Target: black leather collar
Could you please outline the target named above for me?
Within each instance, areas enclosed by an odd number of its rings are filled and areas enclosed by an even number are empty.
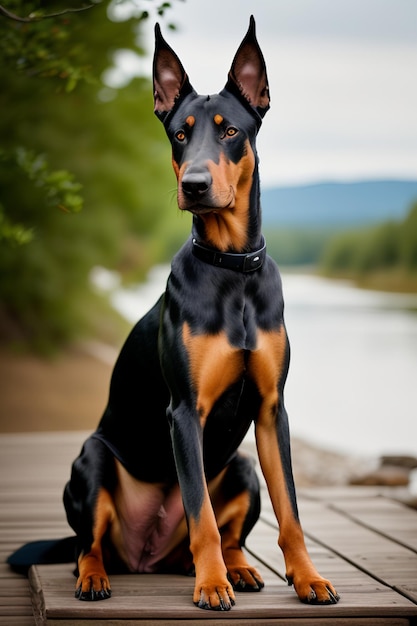
[[[263,264],[266,254],[266,243],[262,236],[262,244],[261,248],[253,252],[247,253],[228,253],[208,248],[200,244],[194,238],[192,241],[193,247],[192,249],[194,256],[203,261],[216,267],[220,267],[244,273],[246,273],[258,270]]]

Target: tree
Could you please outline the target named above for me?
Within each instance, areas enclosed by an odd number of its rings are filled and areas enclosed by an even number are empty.
[[[120,90],[108,89],[103,83],[103,72],[112,65],[116,50],[123,48],[141,55],[140,24],[149,15],[138,6],[133,14],[123,21],[113,21],[108,17],[112,2],[91,2],[68,7],[57,2],[45,2],[47,13],[37,10],[36,3],[13,0],[0,7],[0,72],[2,88],[0,94],[2,146],[0,156],[0,335],[13,334],[37,349],[48,350],[71,339],[91,321],[85,313],[93,293],[89,278],[92,266],[102,264],[132,275],[143,272],[161,253],[155,233],[172,211],[172,189],[174,185],[169,163],[169,146],[152,113],[152,89],[148,78],[136,79]],[[156,14],[164,14],[170,3],[154,5]]]

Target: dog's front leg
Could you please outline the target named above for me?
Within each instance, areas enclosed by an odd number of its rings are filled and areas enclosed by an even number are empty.
[[[299,519],[292,471],[288,419],[284,404],[283,393],[285,380],[289,362],[289,347],[283,323],[278,331],[264,333],[260,332],[258,338],[258,350],[252,353],[249,365],[251,376],[255,379],[261,398],[261,404],[255,427],[256,441],[260,463],[267,485],[271,501],[279,526],[279,544],[284,554],[288,583],[293,584],[298,596],[302,602],[325,604],[337,603],[339,597],[332,584],[320,576],[312,562],[305,545],[304,536]]]
[[[227,578],[227,570],[222,556],[220,535],[210,499],[204,473],[202,447],[202,429],[193,411],[183,402],[173,410],[169,409],[168,414],[171,421],[171,430],[174,453],[179,481],[188,523],[190,538],[190,545],[196,572],[196,580],[193,601],[199,608],[219,610],[229,610],[234,603],[234,595],[233,590]]]
[[[278,410],[277,423],[273,419],[265,420],[261,418],[256,425],[256,438],[260,462],[267,484],[270,497],[279,525],[279,538],[278,542],[284,554],[288,583],[293,584],[298,596],[302,602],[318,604],[331,604],[337,602],[338,595],[330,581],[323,578],[316,569],[306,549],[303,531],[299,520],[291,466],[289,436],[285,410],[283,406]]]
[[[172,303],[165,310],[159,347],[163,372],[171,393],[171,401],[167,413],[171,426],[171,434],[176,467],[189,529],[191,550],[196,572],[196,581],[193,599],[195,604],[202,608],[218,610],[229,610],[234,603],[235,598],[233,589],[227,577],[227,569],[222,555],[221,540],[206,481],[203,457],[203,432],[205,424],[216,401],[237,378],[243,367],[243,352],[230,346],[225,332],[212,335],[193,333],[189,324],[185,321],[179,334],[173,322]]]

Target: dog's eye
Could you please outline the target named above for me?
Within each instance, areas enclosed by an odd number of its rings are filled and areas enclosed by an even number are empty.
[[[233,137],[234,136],[238,133],[238,129],[232,126],[231,126],[227,128],[226,131],[225,135],[229,137]]]
[[[180,142],[182,142],[184,141],[186,137],[185,132],[181,129],[182,130],[178,130],[175,134],[175,138]]]

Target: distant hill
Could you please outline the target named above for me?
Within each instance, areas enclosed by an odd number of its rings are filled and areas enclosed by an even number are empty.
[[[413,201],[417,201],[417,181],[382,180],[350,183],[328,183],[299,186],[278,187],[263,190],[261,198],[264,226],[282,226],[294,228],[311,227],[322,227],[343,228],[367,225],[391,219],[400,219],[404,217]]]

